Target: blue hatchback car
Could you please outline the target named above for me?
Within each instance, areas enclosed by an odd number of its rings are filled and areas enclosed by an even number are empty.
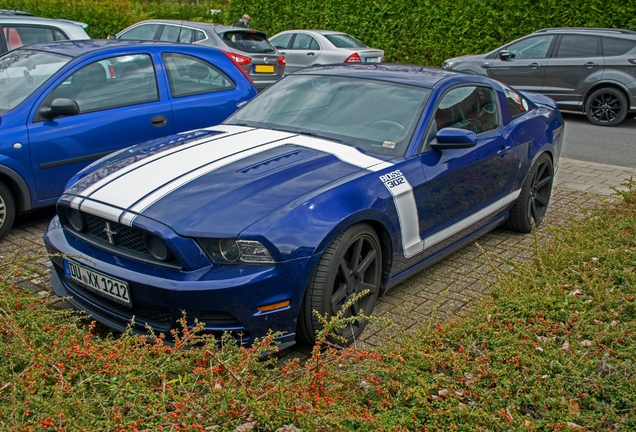
[[[240,68],[222,51],[207,47],[156,42],[88,40],[34,44],[12,51],[0,57],[0,239],[8,232],[16,214],[55,203],[70,178],[91,162],[119,149],[151,139],[220,123],[256,94],[256,90]]]
[[[211,335],[231,331],[247,344],[271,329],[281,332],[281,348],[299,339],[311,343],[321,324],[312,311],[332,316],[345,307],[345,317],[372,313],[377,297],[404,279],[501,224],[525,233],[540,223],[548,207],[565,124],[553,100],[539,94],[522,94],[490,78],[422,67],[384,64],[347,66],[336,65],[303,69],[274,84],[220,125],[140,145],[104,159],[74,177],[57,205],[58,214],[44,235],[48,251],[54,254],[52,284],[57,293],[104,324],[123,331],[134,315],[136,331],[143,332],[146,324],[163,333],[178,328],[183,311],[190,325],[197,319]],[[364,321],[343,328],[341,335],[350,341],[360,335]]]

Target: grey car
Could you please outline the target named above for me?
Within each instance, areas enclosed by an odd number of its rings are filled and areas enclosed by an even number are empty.
[[[286,72],[291,73],[299,69],[310,66],[340,63],[379,63],[384,61],[384,51],[369,47],[352,36],[342,32],[323,30],[289,30],[277,34],[270,38],[270,42],[286,56],[287,67]]]
[[[536,92],[549,96],[556,101],[560,109],[586,113],[588,119],[594,124],[605,126],[615,126],[627,117],[636,115],[636,30],[585,28],[551,28],[539,30],[485,54],[465,56],[447,59],[442,66],[448,69],[489,76],[521,90]]]
[[[18,11],[0,10],[0,54],[16,49],[22,46],[34,43],[64,40],[83,40],[90,39],[89,35],[84,31],[88,24],[69,20],[53,19],[36,17],[27,12]]]
[[[195,44],[214,47],[223,51],[244,70],[259,91],[274,83],[284,76],[285,70],[285,56],[277,51],[269,42],[264,32],[253,30],[208,23],[176,20],[147,20],[135,24],[118,33],[115,38],[125,40],[154,40]]]

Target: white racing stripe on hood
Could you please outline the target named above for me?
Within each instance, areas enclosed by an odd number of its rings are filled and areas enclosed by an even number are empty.
[[[308,148],[336,156],[340,160],[351,165],[372,171],[376,171],[394,165],[380,159],[366,155],[353,147],[317,138],[304,136],[295,136],[290,138],[250,149],[202,167],[189,173],[166,184],[132,206],[129,211],[122,215],[120,222],[126,225],[131,225],[135,217],[156,202],[178,188],[198,178],[222,167],[254,155],[263,152],[285,145],[294,145]]]
[[[133,164],[134,168],[127,167],[123,173],[117,172],[83,191],[82,196],[74,199],[72,205],[85,211],[130,225],[137,214],[141,213],[150,206],[173,191],[198,178],[222,167],[260,153],[285,145],[295,145],[334,155],[345,163],[372,171],[376,171],[392,166],[393,164],[365,154],[353,147],[314,137],[293,135],[289,133],[264,129],[250,130],[243,127],[244,133],[221,137],[201,143],[192,143],[184,149],[180,147],[175,151],[163,153],[171,157],[148,158],[152,163]],[[214,130],[223,130],[225,127],[214,127]]]
[[[88,187],[80,193],[84,196],[88,196],[117,178],[154,161],[180,151],[212,141],[228,137],[229,135],[220,134],[209,137],[205,137],[182,146],[178,146],[168,150],[160,152],[152,156],[140,160],[114,172]],[[220,125],[214,127],[204,128],[199,130],[219,131],[230,134],[235,134],[251,130],[252,128],[224,125]],[[78,209],[82,198],[75,198],[71,205]],[[176,135],[185,135],[193,131],[188,131]]]

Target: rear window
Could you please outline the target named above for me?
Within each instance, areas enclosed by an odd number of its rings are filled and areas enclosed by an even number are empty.
[[[618,56],[623,55],[627,53],[636,47],[636,40],[631,40],[615,38],[607,37],[602,37],[603,52],[604,56]]]
[[[340,48],[368,48],[365,44],[353,37],[347,34],[325,34],[325,38],[331,42],[335,47]]]
[[[259,34],[244,32],[226,32],[221,35],[223,40],[229,47],[250,53],[273,53],[277,51],[269,42],[266,38]]]

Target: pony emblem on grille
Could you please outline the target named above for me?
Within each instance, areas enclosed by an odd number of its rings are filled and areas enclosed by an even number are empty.
[[[115,237],[114,237],[117,233],[117,232],[111,229],[111,225],[110,222],[105,222],[105,226],[104,231],[107,237],[108,242],[112,244],[115,244]]]

